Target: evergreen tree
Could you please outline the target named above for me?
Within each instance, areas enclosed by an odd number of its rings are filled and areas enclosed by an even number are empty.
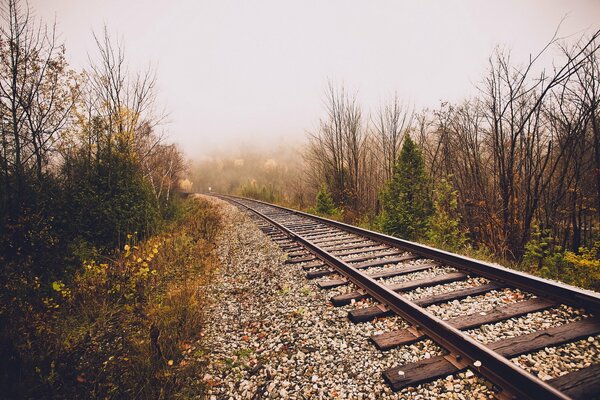
[[[316,197],[315,212],[319,214],[326,215],[334,215],[337,211],[335,207],[332,196],[325,184],[322,184],[320,189]]]
[[[415,240],[424,236],[427,230],[429,218],[432,212],[432,204],[429,191],[429,181],[425,170],[423,158],[421,152],[408,135],[405,140],[399,156],[394,168],[394,174],[382,193],[382,211],[379,222],[380,228],[386,233],[409,240]]]
[[[466,242],[465,234],[459,229],[460,218],[458,211],[457,191],[453,187],[451,183],[446,179],[441,179],[436,185],[434,190],[433,209],[433,213],[430,219],[430,225],[427,234],[428,239],[435,245],[450,250],[456,250],[464,246]]]

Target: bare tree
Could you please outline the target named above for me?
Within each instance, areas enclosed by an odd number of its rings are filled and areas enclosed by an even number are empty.
[[[501,201],[502,229],[507,245],[506,251],[514,258],[520,259],[525,245],[529,238],[532,222],[539,205],[541,194],[550,181],[546,178],[553,174],[563,153],[553,156],[554,139],[543,126],[542,110],[544,102],[553,91],[575,74],[585,65],[588,51],[596,52],[597,46],[595,41],[600,32],[597,32],[588,40],[561,66],[555,69],[549,77],[543,71],[537,79],[532,81],[530,76],[534,63],[547,48],[553,43],[554,39],[522,69],[512,67],[509,57],[498,51],[495,58],[491,60],[491,69],[485,84],[485,92],[489,135],[492,145],[495,173],[498,178],[498,187]]]
[[[309,135],[309,145],[305,157],[311,168],[310,174],[316,187],[325,182],[331,191],[337,205],[344,207],[351,213],[357,213],[361,207],[361,186],[360,182],[362,163],[364,157],[366,133],[361,109],[357,103],[356,97],[348,94],[343,85],[338,89],[330,81],[326,93],[326,104],[327,116],[320,121],[318,132]]]
[[[394,166],[398,157],[403,140],[408,131],[412,128],[414,112],[400,102],[397,92],[392,99],[386,106],[380,106],[376,118],[373,122],[373,128],[378,139],[378,145],[381,157],[382,168],[384,172],[384,177],[386,181],[392,178]]]
[[[99,53],[99,59],[90,61],[90,69],[87,75],[89,79],[91,90],[89,94],[96,98],[90,102],[95,106],[95,115],[101,117],[105,122],[106,134],[103,142],[99,140],[98,145],[106,147],[109,154],[112,150],[112,146],[116,145],[122,148],[133,149],[136,145],[136,141],[144,140],[143,135],[149,131],[144,126],[156,127],[166,116],[156,113],[155,106],[156,95],[155,90],[156,80],[155,73],[150,69],[134,74],[129,73],[125,60],[125,50],[118,42],[114,44],[105,26],[102,37],[94,35]]]
[[[162,207],[162,201],[169,202],[172,191],[176,189],[182,173],[187,169],[180,150],[174,144],[166,145],[158,144],[153,150],[143,161],[144,171],[145,177],[150,184],[158,207]]]
[[[21,200],[24,183],[27,175],[31,170],[39,182],[49,159],[49,154],[60,133],[66,126],[76,95],[76,89],[64,57],[64,47],[56,42],[55,29],[35,22],[32,18],[29,6],[18,0],[9,0],[2,3],[0,10],[1,19],[0,33],[0,131],[2,146],[1,161],[3,192],[3,204],[6,204],[13,196],[18,204]]]

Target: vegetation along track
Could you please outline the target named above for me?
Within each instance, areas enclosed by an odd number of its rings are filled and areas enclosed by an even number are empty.
[[[568,366],[567,371],[558,371],[553,378],[544,380],[535,375],[535,364],[530,372],[509,359],[543,350],[552,352],[555,347],[578,341],[589,342],[596,345],[600,337],[600,296],[596,293],[549,281],[508,269],[308,214],[258,201],[230,196],[218,196],[252,212],[260,228],[288,253],[290,263],[302,263],[309,279],[320,279],[318,285],[324,289],[347,287],[341,293],[330,298],[334,307],[349,304],[372,304],[349,311],[349,318],[356,323],[397,314],[409,323],[408,327],[370,336],[372,343],[383,351],[429,338],[446,350],[445,355],[427,357],[417,362],[394,367],[382,372],[393,391],[445,377],[466,369],[480,374],[496,385],[498,398],[555,399],[597,397],[600,393],[600,359],[579,363],[562,360],[560,366]],[[545,323],[522,334],[500,334],[492,338],[472,333],[489,325],[512,321],[516,318],[543,311],[556,312],[564,317],[560,324]],[[511,292],[512,300],[494,304],[492,308],[479,312],[457,311],[453,317],[443,320],[428,309],[435,305],[451,307],[468,298],[485,298],[490,292],[504,290]],[[453,289],[429,292],[425,289],[434,287]],[[419,273],[433,272],[419,279]]]

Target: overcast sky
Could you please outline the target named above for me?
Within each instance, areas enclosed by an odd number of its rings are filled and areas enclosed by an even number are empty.
[[[396,91],[401,98],[419,108],[437,106],[441,100],[457,101],[472,94],[485,73],[489,56],[497,45],[512,49],[513,59],[525,61],[530,53],[538,51],[551,37],[562,19],[561,36],[576,37],[600,28],[600,1],[596,0],[408,1],[301,0],[297,1],[105,0],[29,0],[36,14],[51,23],[55,17],[72,66],[79,68],[87,65],[87,54],[95,52],[92,31],[100,32],[104,24],[124,45],[132,67],[142,67],[151,62],[157,69],[160,101],[170,113],[170,122],[165,128],[192,158],[229,145],[276,142],[304,137],[306,131],[314,128],[323,112],[323,92],[328,80],[343,82],[356,92],[366,112],[373,111]]]

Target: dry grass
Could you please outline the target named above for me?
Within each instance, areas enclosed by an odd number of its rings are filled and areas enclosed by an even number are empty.
[[[200,365],[184,360],[183,353],[202,333],[205,303],[203,289],[212,277],[217,261],[213,253],[214,240],[220,226],[220,216],[214,206],[203,200],[194,199],[186,202],[182,217],[161,234],[140,243],[130,241],[116,260],[86,262],[71,282],[54,282],[51,289],[38,299],[33,298],[21,306],[17,329],[1,331],[0,339],[9,344],[19,378],[2,391],[7,397],[30,398],[183,398],[202,393]]]

